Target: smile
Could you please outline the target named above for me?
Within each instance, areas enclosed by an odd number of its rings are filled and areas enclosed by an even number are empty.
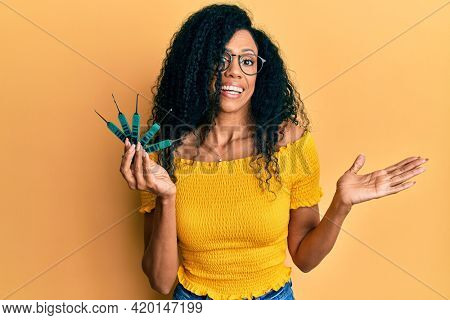
[[[221,89],[221,95],[222,95],[229,98],[235,99],[239,97],[241,97],[240,96],[244,90],[243,88],[237,86],[229,85],[231,86],[223,85]]]
[[[226,97],[229,98],[235,99],[240,97],[242,93],[237,92],[233,91],[229,91],[225,90],[222,89],[221,91],[221,95]]]

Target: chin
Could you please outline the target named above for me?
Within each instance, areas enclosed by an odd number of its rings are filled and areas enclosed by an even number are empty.
[[[234,103],[221,103],[220,106],[220,110],[223,112],[232,113],[230,112],[235,112],[243,108],[244,106],[245,105]]]
[[[245,108],[245,106],[247,103],[248,102],[236,101],[230,100],[225,98],[221,98],[220,101],[220,110],[224,112],[235,112],[243,108]]]

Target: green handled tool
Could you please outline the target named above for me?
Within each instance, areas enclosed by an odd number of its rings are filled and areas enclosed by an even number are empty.
[[[125,116],[121,111],[119,108],[117,103],[113,94],[112,93],[112,97],[115,104],[119,113],[118,116],[119,122],[120,122],[124,133],[127,138],[131,141],[131,133],[129,125],[127,120]]]
[[[142,145],[146,146],[153,137],[159,130],[160,128],[160,124],[156,122],[155,122],[147,132],[141,137],[140,141]],[[164,119],[172,110],[171,108],[161,120],[160,123],[164,120]]]
[[[180,139],[172,140],[169,139],[161,141],[155,144],[152,144],[144,147],[144,150],[149,153],[151,153],[165,148],[170,147],[173,143],[174,142],[179,140],[183,138],[178,138]]]
[[[133,113],[132,122],[132,131],[131,136],[132,144],[137,144],[139,136],[140,122],[140,116],[138,113],[138,98],[139,94],[137,94],[136,101],[136,109],[134,115]]]
[[[102,116],[94,109],[95,112],[106,122],[108,129],[124,143],[125,143],[126,137],[124,133],[113,123],[108,121]]]

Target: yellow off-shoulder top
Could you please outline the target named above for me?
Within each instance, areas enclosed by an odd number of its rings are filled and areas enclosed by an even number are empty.
[[[219,162],[209,162],[195,161],[174,157],[177,181],[176,206],[176,223],[178,242],[181,255],[181,261],[178,271],[178,280],[188,290],[198,295],[207,295],[214,300],[242,299],[262,296],[271,290],[279,290],[290,278],[292,268],[285,265],[290,209],[316,205],[324,194],[320,185],[320,168],[318,155],[311,131],[305,131],[300,138],[280,148],[275,154],[278,158],[282,187],[273,177],[270,181],[270,190],[276,194],[261,189],[258,179],[250,167],[251,157]],[[153,193],[140,191],[142,205],[139,210],[140,213],[150,212],[155,206],[156,197]],[[157,153],[151,153],[151,158],[157,162]]]

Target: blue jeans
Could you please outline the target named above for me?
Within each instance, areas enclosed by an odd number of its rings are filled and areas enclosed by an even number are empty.
[[[289,280],[283,287],[276,291],[272,290],[262,296],[256,298],[252,296],[252,300],[295,300],[293,293],[292,286],[292,282],[290,278]],[[174,291],[172,300],[212,300],[208,295],[200,296],[193,293],[185,288],[179,283],[178,283]]]

